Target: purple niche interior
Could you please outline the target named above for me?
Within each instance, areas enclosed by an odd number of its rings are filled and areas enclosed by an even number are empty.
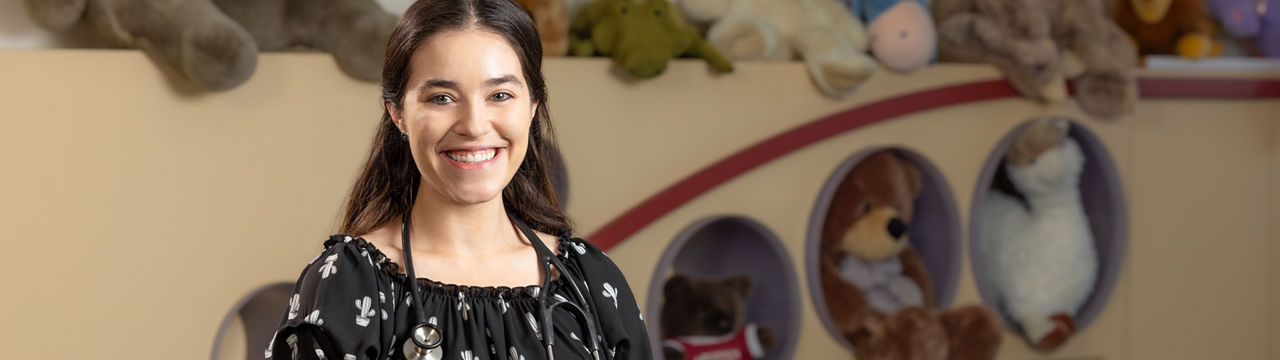
[[[917,167],[922,175],[921,192],[915,202],[915,211],[910,222],[910,244],[923,259],[933,281],[937,306],[947,307],[953,300],[958,284],[962,261],[961,228],[957,206],[949,184],[939,169],[918,153],[901,147],[878,147],[859,151],[846,158],[832,173],[818,195],[810,218],[805,247],[805,264],[811,300],[820,320],[831,336],[847,347],[851,347],[836,328],[828,312],[819,275],[819,249],[825,218],[837,189],[846,180],[849,173],[860,161],[872,154],[885,150],[897,153]]]
[[[243,325],[244,343],[246,347],[246,358],[250,359],[261,358],[288,307],[289,300],[292,295],[293,283],[280,282],[260,287],[252,291],[239,300],[224,318],[215,336],[212,350],[211,359],[216,360],[230,356],[220,354],[223,341],[234,319],[239,316]]]
[[[665,282],[675,272],[705,278],[723,278],[737,274],[745,275],[752,280],[752,290],[747,300],[745,322],[771,327],[778,335],[778,344],[762,359],[771,360],[792,358],[799,337],[800,311],[799,289],[793,264],[784,247],[775,235],[758,222],[741,216],[716,216],[699,220],[687,227],[668,245],[654,271],[648,294],[645,317],[655,358],[662,358],[659,334]]]
[[[1080,181],[1081,198],[1099,257],[1099,276],[1093,292],[1075,316],[1077,332],[1082,331],[1098,316],[1104,307],[1118,280],[1126,249],[1128,228],[1127,211],[1123,190],[1113,159],[1100,139],[1085,128],[1073,122],[1068,136],[1077,141],[1085,157],[1085,164]],[[996,179],[998,170],[1014,138],[1027,124],[1023,124],[1015,128],[996,145],[987,159],[977,180],[970,213],[970,239],[978,239],[982,231],[980,223],[984,199]],[[997,310],[1001,308],[992,285],[985,281],[987,277],[982,268],[983,260],[974,247],[975,242],[970,241],[969,253],[976,284],[983,301]],[[1008,329],[1020,333],[1020,329],[1003,311],[999,311]]]

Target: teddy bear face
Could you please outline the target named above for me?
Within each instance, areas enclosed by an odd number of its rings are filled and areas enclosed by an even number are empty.
[[[921,190],[921,175],[914,166],[898,155],[890,151],[881,151],[867,157],[854,167],[834,195],[828,213],[823,235],[823,251],[841,254],[850,254],[866,260],[882,260],[897,255],[908,243],[908,231],[914,208],[914,202]]]
[[[664,301],[661,311],[661,338],[688,336],[712,336],[728,334],[742,327],[745,323],[745,314],[746,300],[751,290],[751,282],[749,278],[741,275],[733,276],[723,279],[710,279],[696,278],[681,274],[676,274],[668,280],[664,287]]]

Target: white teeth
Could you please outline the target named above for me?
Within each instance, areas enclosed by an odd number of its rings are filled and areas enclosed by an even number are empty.
[[[496,149],[487,149],[485,150],[469,152],[454,151],[446,152],[446,155],[452,160],[465,163],[477,163],[487,161],[493,158],[496,154]]]

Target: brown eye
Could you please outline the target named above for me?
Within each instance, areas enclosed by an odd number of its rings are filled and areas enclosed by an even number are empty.
[[[452,99],[447,95],[442,94],[433,96],[428,100],[431,102],[440,105],[442,105],[450,103]]]
[[[514,97],[510,94],[505,92],[501,92],[493,95],[492,95],[491,99],[495,101],[499,101],[499,102],[508,100]]]

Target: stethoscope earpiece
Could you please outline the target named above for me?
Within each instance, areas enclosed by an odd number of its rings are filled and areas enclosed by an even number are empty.
[[[403,346],[404,355],[410,360],[439,360],[443,359],[442,338],[441,333],[433,326],[428,323],[423,323],[416,326],[413,330],[410,339],[406,339]]]

